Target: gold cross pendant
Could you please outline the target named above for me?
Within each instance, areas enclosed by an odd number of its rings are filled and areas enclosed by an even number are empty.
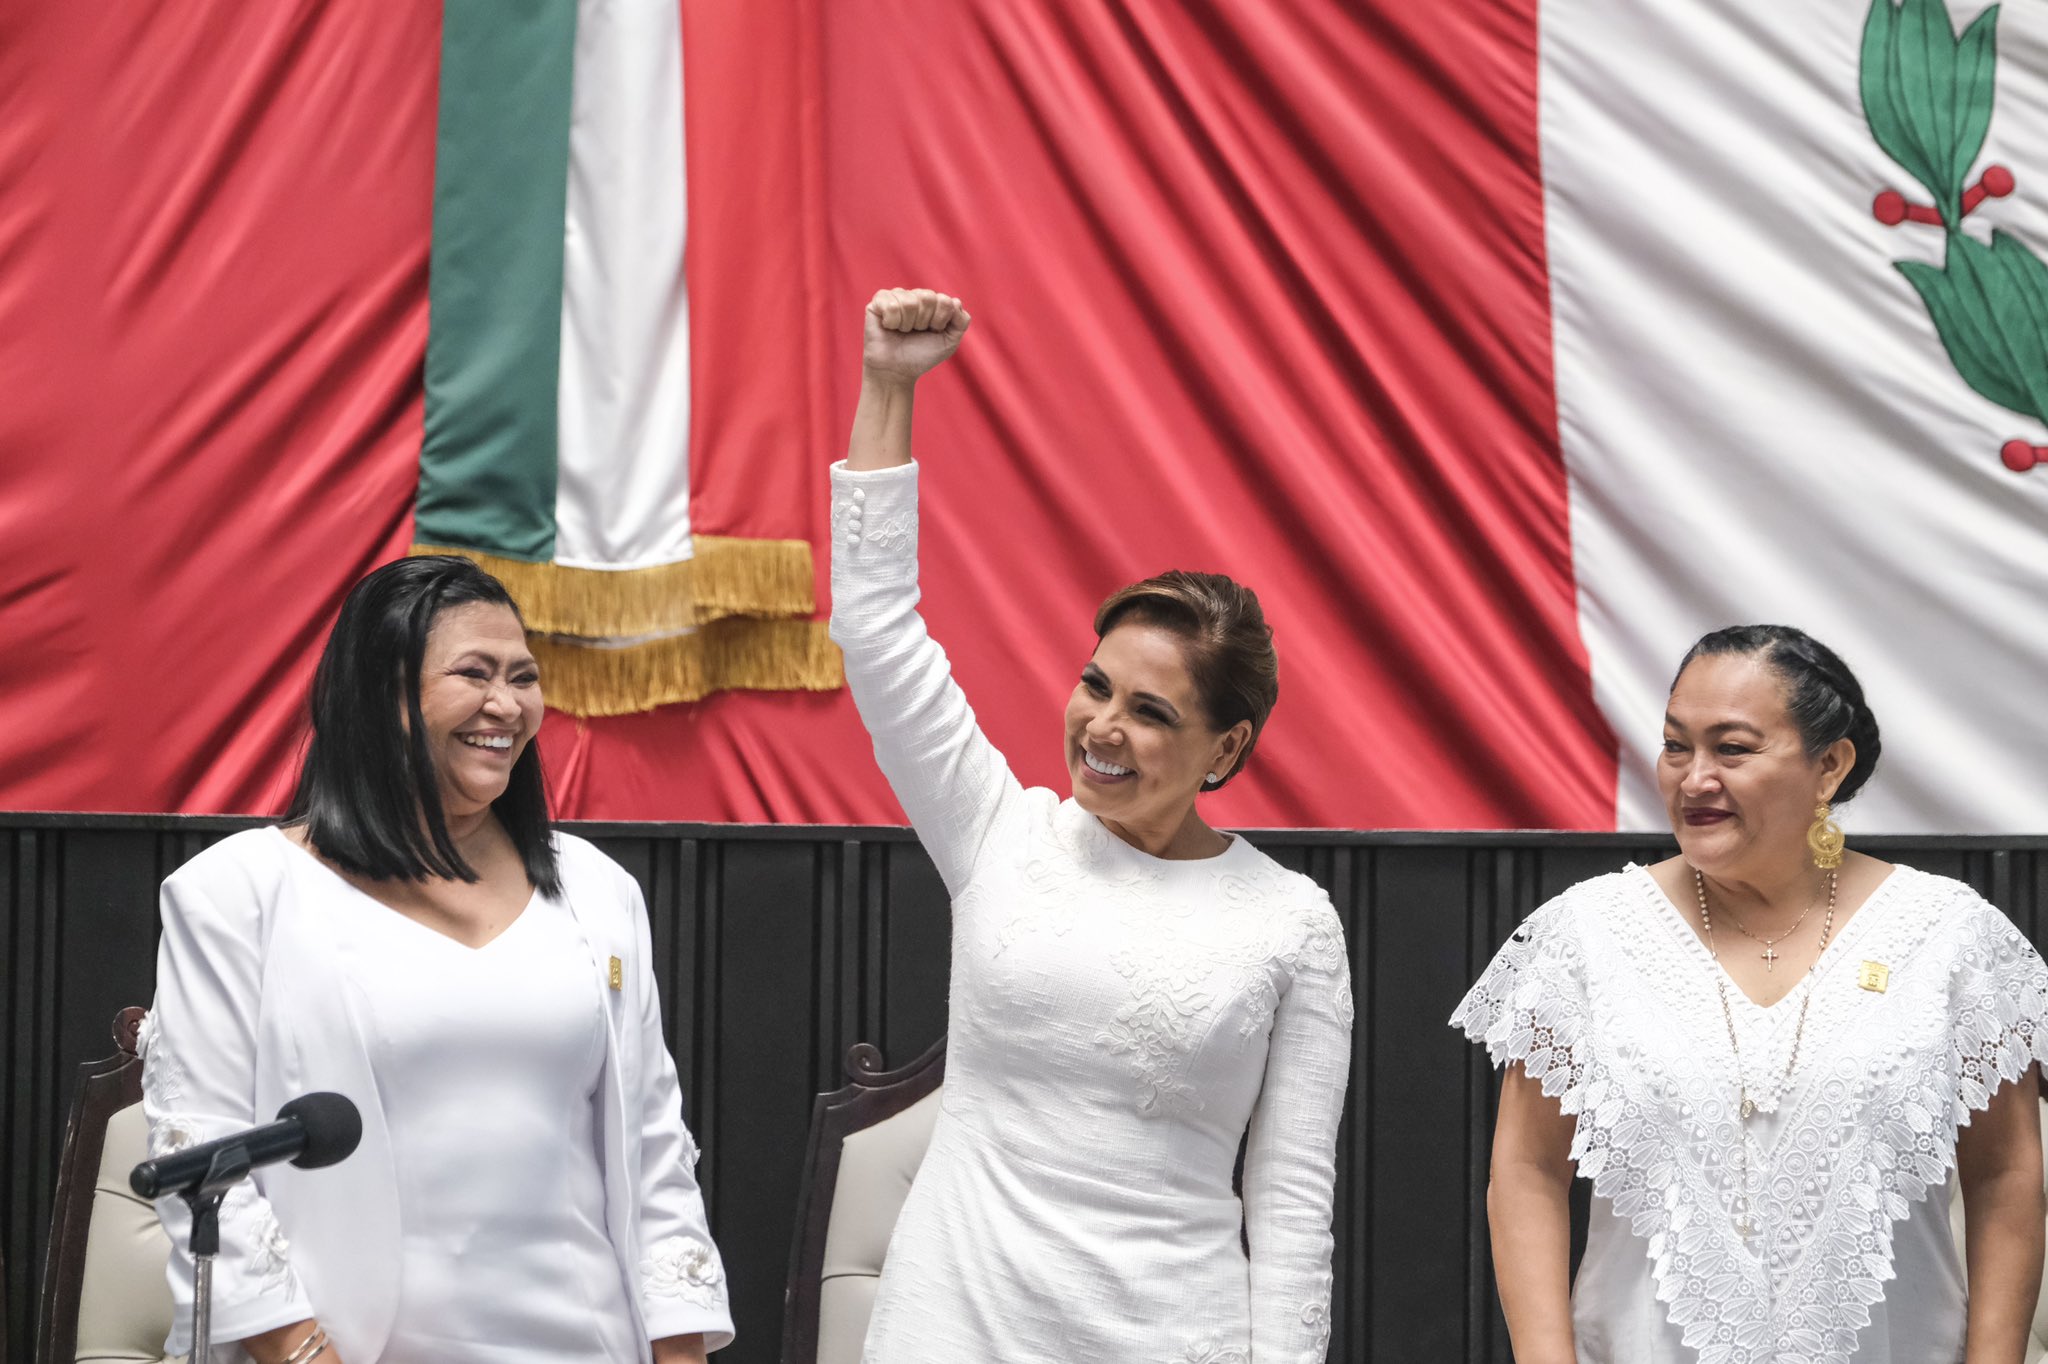
[[[1771,946],[1767,945],[1762,954],[1768,971],[1774,971],[1774,965],[1779,956]]]

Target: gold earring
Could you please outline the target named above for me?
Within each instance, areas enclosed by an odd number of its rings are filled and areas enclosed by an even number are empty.
[[[1842,828],[1832,819],[1830,803],[1822,799],[1815,807],[1813,823],[1807,832],[1806,840],[1816,868],[1823,870],[1833,870],[1841,866],[1846,841]]]

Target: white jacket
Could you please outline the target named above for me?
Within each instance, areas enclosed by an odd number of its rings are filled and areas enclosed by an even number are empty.
[[[313,1090],[337,1091],[354,1101],[364,1120],[361,1143],[350,1158],[323,1170],[271,1165],[232,1191],[223,1209],[221,1247],[213,1273],[213,1336],[228,1342],[316,1315],[348,1364],[374,1364],[384,1348],[397,1308],[401,1216],[390,1140],[353,995],[341,974],[331,921],[317,907],[333,874],[272,826],[236,834],[195,857],[164,882],[156,999],[143,1034],[145,1106],[155,1155],[271,1120],[284,1101]],[[557,833],[563,895],[589,947],[593,987],[604,1001],[608,1027],[600,1129],[607,1229],[633,1295],[642,1341],[701,1331],[714,1350],[733,1338],[722,1266],[709,1235],[673,1063],[662,1037],[647,918],[639,888],[626,871],[581,838]],[[169,1274],[177,1311],[168,1351],[188,1351],[192,1324],[192,1262],[186,1252],[190,1216],[181,1200],[168,1197],[157,1206],[173,1245]],[[618,989],[607,988],[612,957],[623,963]]]

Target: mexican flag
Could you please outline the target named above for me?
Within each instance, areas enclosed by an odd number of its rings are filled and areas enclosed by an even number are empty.
[[[1885,734],[1882,773],[1854,808],[1855,827],[2013,833],[2048,830],[2048,738],[2031,696],[2048,665],[2048,471],[2035,471],[2048,423],[2048,160],[2048,29],[2037,10],[1934,0],[1805,6],[1545,7],[1541,122],[1560,445],[1573,502],[1571,549],[1581,629],[1601,710],[1622,740],[1616,819],[1622,827],[1656,827],[1661,811],[1649,770],[1673,660],[1696,631],[1729,620],[1779,620],[1801,625],[1839,650],[1862,677]]]
[[[879,287],[927,284],[964,297],[977,321],[960,354],[919,393],[924,613],[989,733],[1026,781],[1064,786],[1058,718],[1109,590],[1167,566],[1227,571],[1260,591],[1282,654],[1281,702],[1247,777],[1203,804],[1225,826],[1662,829],[1652,770],[1670,673],[1694,637],[1731,622],[1789,622],[1833,645],[1862,676],[1885,733],[1879,776],[1846,814],[1849,831],[2048,831],[2048,734],[2033,716],[2048,643],[2048,16],[1960,0],[1818,0],[1804,6],[1172,0],[1029,7],[1002,0],[449,2],[437,13],[340,0],[192,4],[87,21],[80,6],[23,6],[0,21],[0,159],[20,191],[0,198],[0,544],[0,806],[264,809],[289,764],[306,674],[342,590],[372,564],[415,547],[456,547],[500,571],[525,603],[555,708],[544,739],[567,816],[873,822],[900,820],[818,633],[827,532],[824,475],[854,405],[861,305]]]
[[[466,553],[498,576],[522,604],[554,708],[578,716],[633,713],[731,688],[835,688],[841,681],[836,653],[814,621],[810,543],[693,535],[690,516],[688,291],[685,274],[686,201],[680,9],[671,3],[504,4],[502,0],[449,0],[443,7],[422,447],[415,517],[416,552]]]

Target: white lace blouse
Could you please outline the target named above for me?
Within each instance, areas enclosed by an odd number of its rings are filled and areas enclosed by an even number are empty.
[[[2048,969],[2018,928],[1964,884],[1898,866],[1830,943],[1816,970],[1784,1000],[1766,1010],[1729,985],[1751,1095],[1762,1093],[1742,1161],[1736,1061],[1717,983],[1723,970],[1645,868],[1634,867],[1572,887],[1518,928],[1452,1017],[1500,1065],[1518,1061],[1577,1122],[1571,1155],[1595,1191],[1594,1220],[1573,1297],[1581,1364],[1943,1364],[1961,1358],[1965,1315],[1963,1279],[1946,1219],[1957,1132],[1999,1087],[2048,1057]],[[1806,990],[1814,992],[1794,1070],[1786,1072]],[[1751,1205],[1749,1235],[1738,1226],[1745,1192]]]

